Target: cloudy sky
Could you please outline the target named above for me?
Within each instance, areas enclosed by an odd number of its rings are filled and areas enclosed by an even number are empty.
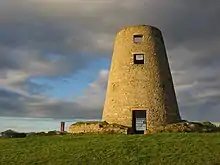
[[[114,39],[115,35],[119,29],[125,26],[139,24],[149,24],[158,27],[162,32],[164,37],[180,110],[182,117],[189,120],[203,120],[220,121],[220,29],[220,0],[209,1],[203,0],[127,0],[104,0],[0,0],[0,116],[25,117],[79,118],[100,118],[104,101]]]

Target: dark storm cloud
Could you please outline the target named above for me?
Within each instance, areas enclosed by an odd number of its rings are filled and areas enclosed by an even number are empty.
[[[7,100],[14,99],[18,99],[24,97],[18,93],[8,91],[4,89],[0,89],[0,98],[1,100],[5,100],[9,99]]]
[[[80,29],[77,22],[70,19],[63,22],[58,18],[54,19],[40,14],[48,11],[43,9],[44,2],[37,5],[33,2],[24,0],[20,0],[20,3],[13,1],[0,1],[0,49],[1,47],[0,56],[0,69],[17,69],[32,72],[32,70],[40,70],[40,75],[47,75],[60,76],[63,74],[68,74],[82,68],[91,60],[90,56],[85,56],[83,52],[84,47],[88,47],[87,41],[81,38],[86,38],[83,33],[79,33]],[[47,65],[49,69],[42,72],[40,66],[34,68],[26,63],[32,63],[37,62],[40,64]],[[48,54],[54,54],[61,57],[54,63],[52,58],[48,58]],[[68,26],[70,22],[71,27]]]
[[[152,24],[158,27],[162,30],[167,41],[167,45],[172,46],[178,45],[182,43],[187,44],[187,47],[194,49],[203,46],[211,40],[219,40],[218,36],[220,25],[218,21],[220,13],[220,2],[216,0],[209,2],[204,0],[200,1],[195,0],[190,3],[186,1],[166,0],[162,2],[158,0],[152,1],[142,0],[135,3],[130,0],[124,1],[120,4],[116,1],[90,1],[59,1],[55,2],[49,1],[36,1],[20,0],[21,4],[4,1],[1,2],[1,29],[0,32],[2,45],[14,47],[13,46],[27,45],[54,52],[61,53],[73,51],[77,50],[81,50],[86,47],[90,47],[89,51],[95,51],[97,45],[93,45],[102,34],[110,35],[112,40],[115,32],[125,25],[138,24]],[[6,8],[7,6],[7,10],[2,10]]]
[[[185,111],[181,111],[182,115],[188,119],[190,120],[194,120],[211,121],[219,121],[219,108],[220,110],[219,101],[220,97],[219,95],[215,96],[217,95],[214,96],[210,96],[206,98],[200,99],[199,98],[199,102],[198,99],[193,100],[195,101],[195,102],[189,102],[189,104],[182,104],[181,107]]]
[[[43,117],[64,118],[82,118],[89,119],[100,118],[101,116],[101,106],[99,107],[95,107],[83,106],[83,105],[76,102],[64,101],[46,98],[47,97],[37,96],[39,97],[24,96],[15,92],[9,90],[1,89],[0,90],[0,101],[1,109],[0,107],[1,116],[12,116],[17,117],[15,116],[26,117]]]
[[[47,102],[40,104],[37,106],[32,108],[41,109],[45,109],[45,113],[44,115],[45,117],[62,118],[82,118],[89,119],[100,118],[101,116],[101,108],[103,107],[84,107],[76,102],[60,101],[56,101],[52,103],[47,103]]]
[[[17,116],[24,115],[23,110],[23,104],[21,100],[22,99],[26,98],[18,93],[9,91],[4,89],[0,89],[0,108],[1,116]]]
[[[156,26],[163,32],[165,42],[172,71],[180,107],[182,114],[188,118],[195,120],[207,118],[207,120],[214,120],[219,113],[218,97],[214,91],[220,91],[219,83],[220,85],[219,73],[220,67],[219,63],[220,25],[219,19],[220,13],[220,0],[214,0],[210,1],[204,0],[183,1],[179,0],[141,0],[137,2],[132,0],[120,1],[120,4],[117,0],[107,1],[74,1],[60,0],[53,1],[47,0],[31,1],[29,0],[9,1],[4,0],[0,2],[0,67],[1,71],[16,70],[27,73],[31,76],[60,76],[67,75],[83,68],[93,59],[98,59],[102,55],[109,58],[111,54],[115,33],[121,28],[128,25],[139,24],[148,24]],[[81,103],[56,101],[52,103],[48,102],[49,97],[44,101],[38,98],[32,97],[20,103],[25,105],[24,112],[34,112],[42,110],[42,115],[59,116],[67,115],[92,116],[101,111],[104,95],[100,90],[105,90],[106,85],[103,86],[103,81],[96,81],[95,86],[88,89],[85,94],[87,99],[91,102],[90,108],[85,106]],[[23,91],[35,87],[40,91],[48,89],[34,84],[28,86],[27,80],[28,76],[23,78],[23,82],[18,85]],[[53,61],[53,58],[48,58],[48,53],[53,53],[59,57],[57,61]],[[210,115],[204,110],[209,108]],[[1,115],[7,109],[0,111]],[[61,114],[60,108],[64,110]],[[106,76],[104,83],[106,83],[107,78]],[[12,78],[9,80],[15,82]],[[33,103],[38,105],[33,106]]]
[[[14,58],[14,57],[10,55],[10,49],[5,48],[0,46],[0,68],[1,70],[14,69],[18,69],[19,67],[18,63],[17,62],[16,58]]]

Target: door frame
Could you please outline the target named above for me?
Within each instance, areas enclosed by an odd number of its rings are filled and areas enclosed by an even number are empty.
[[[132,108],[132,114],[131,112],[132,118],[132,129],[135,134],[144,134],[144,131],[136,131],[136,122],[135,115],[135,111],[145,111],[146,113],[145,112],[146,116],[146,129],[144,130],[147,130],[147,116],[148,118],[147,112],[147,108]]]

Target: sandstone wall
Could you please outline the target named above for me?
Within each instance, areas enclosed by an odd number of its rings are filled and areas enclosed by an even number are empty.
[[[81,122],[83,123],[78,123],[72,124],[69,128],[69,133],[96,133],[94,134],[101,133],[114,133],[123,134],[127,134],[128,130],[128,128],[123,126],[112,124],[105,123],[101,122]]]
[[[147,111],[147,128],[152,128],[174,122],[179,121],[180,117],[171,75],[161,31],[151,26],[142,25],[138,26],[133,26],[124,28],[118,32],[115,40],[112,61],[110,70],[105,102],[103,112],[102,120],[111,123],[116,123],[131,127],[132,125],[132,110],[137,110],[141,109]],[[133,59],[133,53],[143,53],[145,56],[145,64],[134,64]],[[139,34],[143,35],[143,42],[139,43],[133,43],[133,34]]]

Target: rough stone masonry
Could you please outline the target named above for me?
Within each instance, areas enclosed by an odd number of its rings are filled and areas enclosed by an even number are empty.
[[[102,120],[111,123],[115,123],[127,126],[132,127],[132,110],[141,110],[146,111],[146,129],[152,129],[158,126],[162,126],[168,124],[177,122],[181,120],[178,107],[168,60],[162,35],[161,31],[155,27],[146,25],[139,25],[122,28],[118,33],[115,40],[113,53],[105,101],[103,112]]]

